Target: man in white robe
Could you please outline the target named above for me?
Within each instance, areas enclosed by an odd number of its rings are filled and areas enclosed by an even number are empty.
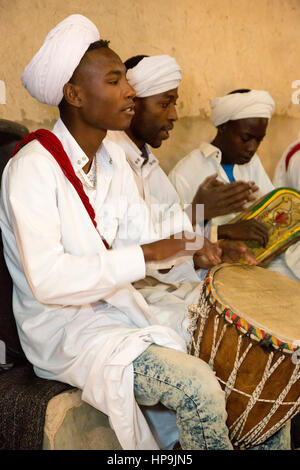
[[[159,445],[152,434],[137,404],[154,405],[161,401],[167,407],[177,411],[181,446],[187,449],[215,448],[232,449],[227,430],[224,395],[213,373],[205,363],[186,354],[186,342],[173,329],[157,324],[143,298],[129,283],[145,278],[145,262],[159,260],[196,251],[195,246],[187,252],[186,246],[190,239],[176,238],[154,241],[157,234],[151,231],[151,221],[145,205],[141,202],[123,151],[112,143],[101,144],[107,129],[121,129],[128,126],[133,114],[134,91],[126,81],[124,66],[117,55],[102,41],[94,24],[80,15],[71,15],[50,32],[41,48],[26,68],[22,80],[29,93],[41,102],[59,106],[61,116],[50,133],[40,131],[29,136],[4,170],[1,191],[0,219],[5,257],[14,284],[13,307],[22,346],[37,375],[44,378],[65,381],[83,390],[82,399],[107,414],[123,449],[157,449]],[[125,242],[129,232],[136,240],[135,244]],[[198,407],[191,413],[191,396]],[[203,408],[201,420],[198,411]],[[171,382],[163,380],[167,375]],[[174,387],[173,382],[183,386]]]
[[[275,188],[265,171],[259,157],[256,152],[265,135],[268,123],[274,111],[275,105],[273,99],[266,91],[241,89],[213,100],[211,104],[212,109],[211,120],[217,129],[217,134],[211,143],[205,142],[177,163],[168,176],[180,196],[182,204],[190,203],[197,193],[199,186],[205,178],[216,173],[218,180],[225,184],[239,180],[254,182],[257,190],[252,193],[254,199],[261,197]],[[268,236],[266,228],[255,220],[245,221],[234,224],[229,222],[237,215],[236,211],[212,219],[211,223],[217,227],[219,239],[253,240],[264,246],[267,242]],[[269,264],[269,269],[279,271],[293,279],[297,279],[285,261],[283,254]],[[214,202],[212,197],[210,202]]]
[[[50,32],[44,43],[23,73],[23,83],[32,96],[45,103],[59,105],[60,117],[52,132],[40,130],[27,136],[4,170],[1,191],[0,217],[5,257],[14,283],[13,308],[23,349],[38,376],[64,381],[82,389],[84,400],[107,414],[123,449],[158,449],[157,444],[137,404],[152,405],[160,402],[177,413],[180,441],[184,449],[232,449],[227,430],[224,395],[212,371],[203,361],[186,355],[185,343],[174,329],[155,324],[144,299],[129,283],[145,277],[145,262],[167,258],[187,251],[187,238],[174,238],[143,243],[149,237],[151,225],[145,205],[141,204],[123,150],[111,143],[102,144],[107,129],[122,129],[129,125],[132,116],[134,92],[126,80],[124,67],[120,59],[99,36],[96,26],[80,15],[71,15]],[[136,237],[136,244],[123,245],[125,231]],[[134,204],[142,208],[140,213],[130,213]],[[287,446],[281,435],[277,445]]]
[[[131,167],[140,195],[148,206],[154,225],[167,226],[172,227],[172,219],[175,214],[182,213],[183,222],[188,216],[181,209],[179,196],[150,148],[159,148],[165,140],[169,138],[169,134],[178,118],[176,110],[176,105],[178,97],[178,89],[181,79],[181,69],[176,60],[168,55],[146,56],[140,55],[128,59],[125,63],[127,71],[127,79],[136,91],[135,106],[135,114],[128,129],[124,131],[108,131],[107,139],[113,141],[123,148],[128,162]],[[165,274],[157,270],[158,264],[148,266],[147,272],[162,282],[170,283],[188,281],[197,281],[196,270],[201,279],[205,274],[206,270],[199,268],[208,266],[207,261],[201,265],[202,258],[198,256],[194,258],[195,265],[192,261],[182,263],[178,260],[175,266]],[[248,184],[242,183],[233,188],[230,194],[236,204],[241,206],[240,201],[248,197]],[[217,264],[219,256],[214,257],[212,252],[209,265]],[[193,206],[202,204],[203,200],[199,199],[193,202]],[[214,184],[208,191],[210,195],[214,192]],[[203,214],[198,223],[203,225]],[[209,242],[205,240],[205,244],[209,246]],[[209,236],[209,229],[206,234]]]

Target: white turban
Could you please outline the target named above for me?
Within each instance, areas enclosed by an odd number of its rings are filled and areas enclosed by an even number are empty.
[[[59,104],[63,97],[63,86],[68,82],[83,56],[91,43],[100,39],[99,32],[94,24],[87,18],[81,15],[76,14],[68,17],[50,31],[41,47],[27,66],[22,76],[22,84],[34,98],[43,103],[56,106]]]
[[[216,127],[231,120],[236,120],[255,117],[261,117],[270,119],[275,109],[275,105],[274,101],[268,92],[260,90],[251,90],[250,92],[240,93],[235,93],[213,99],[211,103],[211,121]]]
[[[170,90],[177,88],[181,80],[181,69],[175,59],[167,55],[155,55],[157,56],[145,57],[133,68],[128,70],[126,76],[129,83],[136,90],[136,96],[141,98],[155,95]]]

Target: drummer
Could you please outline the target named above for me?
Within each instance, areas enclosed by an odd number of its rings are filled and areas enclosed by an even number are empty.
[[[118,203],[125,191],[132,204],[139,200],[123,152],[114,144],[101,145],[107,129],[124,129],[129,125],[133,112],[134,91],[126,81],[124,67],[120,59],[108,46],[108,42],[99,40],[99,32],[93,23],[80,15],[72,15],[55,27],[23,74],[23,84],[32,96],[44,103],[59,106],[60,116],[51,134],[46,131],[30,135],[4,170],[0,214],[6,258],[13,279],[15,292],[14,310],[23,347],[38,376],[67,382],[83,390],[83,399],[108,414],[123,449],[158,449],[157,445],[136,403],[151,405],[161,401],[178,413],[178,426],[182,447],[186,449],[232,449],[225,423],[226,419],[224,395],[211,369],[203,362],[186,354],[184,342],[173,329],[151,324],[146,305],[130,283],[145,276],[145,260],[160,259],[182,248],[181,240],[160,240],[153,244],[130,247],[116,246],[118,229],[126,217]],[[108,228],[99,222],[105,201],[121,211]],[[288,448],[281,432],[266,444],[268,448]],[[113,249],[106,249],[108,239]],[[80,185],[77,174],[83,180]]]
[[[182,204],[190,203],[202,189],[199,186],[208,175],[217,174],[217,178],[225,184],[238,180],[252,181],[260,188],[252,195],[258,198],[272,191],[274,187],[267,174],[256,152],[265,135],[269,121],[274,112],[275,102],[267,91],[258,90],[240,89],[232,92],[222,97],[215,98],[211,103],[211,121],[217,129],[217,134],[211,143],[205,142],[200,144],[198,148],[194,150],[180,161],[169,174],[170,179],[180,196]],[[268,240],[268,233],[264,225],[253,219],[233,224],[229,222],[235,217],[236,213],[232,213],[225,216],[220,216],[211,220],[218,228],[218,239],[222,238],[234,240],[253,240],[265,247]],[[269,265],[269,269],[278,271],[297,281],[296,274],[288,266],[283,256],[280,256]]]
[[[181,198],[183,204],[190,203],[197,194],[199,186],[207,176],[216,174],[218,180],[226,184],[237,180],[252,181],[258,186],[257,190],[253,195],[255,199],[272,190],[273,186],[262,165],[256,152],[261,142],[265,136],[269,120],[274,112],[275,105],[273,100],[267,91],[240,89],[232,92],[225,96],[216,98],[211,102],[211,121],[217,129],[217,134],[212,142],[201,143],[198,148],[194,150],[180,161],[168,175]],[[236,224],[227,224],[236,215],[232,213],[228,215],[216,217],[212,220],[218,227],[219,238],[225,238],[243,240],[255,240],[261,245],[265,245],[268,238],[267,232],[264,226],[255,221],[246,221]]]
[[[172,214],[178,218],[178,206],[180,209],[180,198],[158,161],[150,147],[159,148],[168,137],[178,118],[176,108],[182,73],[181,68],[175,59],[167,54],[151,56],[140,55],[129,58],[125,63],[127,71],[127,80],[136,91],[135,104],[135,113],[128,129],[121,131],[108,131],[107,139],[113,141],[123,148],[130,166],[140,194],[148,206],[154,223],[170,224]],[[202,185],[203,190],[193,202],[193,207],[197,204],[207,204],[211,199],[215,203],[210,205],[210,215],[215,217],[222,206],[222,213],[229,213],[233,210],[242,210],[245,201],[252,201],[252,192],[257,190],[256,186],[248,182],[239,182],[220,186],[216,192],[216,179],[214,175],[208,178]],[[198,279],[193,268],[207,268],[209,265],[203,256],[196,255],[194,259],[194,267],[189,263],[182,263],[176,268],[167,273],[152,271],[151,275],[164,282],[171,282],[194,281]],[[246,247],[241,244],[222,242],[222,261],[232,261],[234,257],[244,256],[250,264],[255,260],[245,251]],[[206,256],[211,255],[209,261],[210,265],[220,262],[221,251],[209,246],[209,242],[205,241]],[[197,271],[200,278],[205,275],[206,269],[201,269]]]

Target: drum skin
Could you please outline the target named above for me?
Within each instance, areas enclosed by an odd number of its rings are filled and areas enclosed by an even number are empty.
[[[265,440],[263,436],[269,437],[268,432],[272,434],[282,427],[290,418],[287,413],[300,396],[300,380],[298,371],[296,383],[292,384],[291,379],[296,367],[295,355],[290,352],[286,353],[283,348],[274,348],[268,339],[268,333],[264,339],[259,341],[250,337],[250,331],[245,333],[238,327],[236,321],[230,323],[224,314],[220,313],[220,305],[216,308],[215,300],[216,292],[213,297],[208,298],[205,290],[208,315],[204,322],[204,328],[201,333],[200,350],[198,354],[194,349],[198,342],[198,337],[200,329],[200,317],[194,333],[193,344],[190,351],[191,355],[196,355],[211,365],[224,391],[227,382],[235,366],[236,356],[241,357],[248,347],[248,352],[240,365],[236,369],[236,376],[226,400],[226,408],[228,416],[227,424],[233,445],[240,448],[252,447]],[[245,410],[252,394],[258,386],[263,386],[258,398],[242,425],[236,432],[233,425]],[[253,437],[247,437],[247,433],[257,426],[269,413],[274,404],[279,404],[278,408],[270,418],[264,427]],[[271,375],[265,380],[268,361],[273,365],[279,358],[281,362]],[[287,385],[291,388],[283,398],[281,405],[279,397]],[[300,401],[298,405],[292,412],[293,417],[300,408]],[[207,276],[213,284],[214,272]],[[213,347],[218,344],[216,351],[211,359]],[[272,400],[270,403],[262,400]],[[273,433],[272,428],[277,425]],[[219,270],[214,267],[213,271]],[[286,294],[292,296],[291,292]]]

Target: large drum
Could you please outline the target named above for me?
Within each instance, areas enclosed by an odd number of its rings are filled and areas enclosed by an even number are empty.
[[[278,273],[254,266],[235,264],[224,264],[213,268],[207,274],[198,305],[189,305],[190,329],[193,339],[189,347],[189,353],[206,361],[215,372],[220,383],[225,392],[228,417],[227,423],[231,441],[236,448],[248,448],[260,444],[276,432],[300,410],[300,284]]]

